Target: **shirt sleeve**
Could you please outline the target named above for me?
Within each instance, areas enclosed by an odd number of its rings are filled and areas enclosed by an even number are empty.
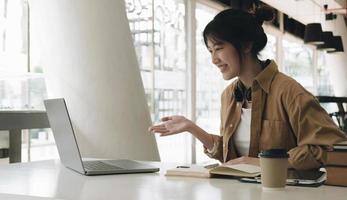
[[[220,130],[220,134],[222,135],[218,135],[210,134],[210,137],[212,137],[213,143],[213,148],[210,150],[208,150],[204,145],[204,153],[211,158],[216,159],[223,163],[224,162],[223,155],[223,130],[222,125],[225,119],[226,113],[223,113],[226,111],[231,94],[231,91],[233,91],[233,87],[234,87],[233,83],[228,86],[223,92],[221,96],[221,108],[220,113],[221,119]]]
[[[332,145],[347,140],[346,136],[336,125],[325,110],[321,107],[318,101],[314,96],[307,92],[302,92],[292,98],[292,101],[289,105],[287,110],[291,126],[297,140],[297,146],[289,151],[289,163],[291,167],[302,170],[309,169],[318,168],[325,164],[326,164],[326,151],[332,148]]]
[[[204,153],[211,158],[217,159],[218,160],[222,162],[223,162],[223,137],[221,136],[210,134],[211,138],[212,136],[213,144],[213,148],[211,150],[207,149],[204,145]]]

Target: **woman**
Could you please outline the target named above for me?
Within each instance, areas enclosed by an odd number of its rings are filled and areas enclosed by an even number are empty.
[[[307,91],[293,79],[278,71],[276,63],[272,60],[260,61],[257,56],[266,44],[267,38],[261,25],[264,20],[272,19],[272,14],[265,10],[259,9],[252,13],[233,9],[221,11],[206,27],[203,33],[205,43],[212,57],[212,61],[220,70],[224,79],[229,80],[239,77],[224,90],[221,99],[221,136],[209,134],[189,120],[182,116],[171,116],[162,118],[163,123],[149,128],[150,132],[156,132],[163,136],[171,135],[188,131],[203,143],[207,155],[224,163],[232,164],[243,163],[259,165],[258,153],[263,150],[275,148],[282,148],[288,150],[290,167],[298,169],[312,169],[321,167],[325,162],[325,153],[333,144],[346,140],[345,134],[340,131],[312,94]]]

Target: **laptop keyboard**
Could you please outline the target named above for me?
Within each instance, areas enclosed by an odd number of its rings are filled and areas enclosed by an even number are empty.
[[[84,168],[87,170],[92,171],[106,171],[111,170],[124,169],[113,165],[110,165],[100,161],[83,161]]]

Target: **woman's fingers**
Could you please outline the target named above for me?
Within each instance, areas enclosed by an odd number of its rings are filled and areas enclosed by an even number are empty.
[[[161,132],[160,137],[167,136],[175,134],[175,132],[168,131],[163,133],[162,134]]]
[[[159,133],[161,137],[162,136],[166,136],[175,134],[175,132],[173,132],[166,128],[165,125],[155,125],[157,126],[153,126],[148,129],[150,132],[155,133]]]
[[[150,128],[149,131],[152,132],[163,132],[168,131],[168,129],[164,127],[163,128],[159,127],[153,127],[155,128]]]
[[[170,131],[169,130],[165,128],[156,128],[158,129],[154,129],[153,132],[162,133]]]
[[[173,133],[167,129],[165,128],[155,128],[150,131],[153,133],[159,133],[160,136],[166,136],[174,134]]]
[[[165,128],[166,127],[165,124],[158,124],[160,125],[156,125],[149,127],[152,128]]]
[[[148,128],[148,132],[149,130],[150,132],[156,129],[165,128],[165,125],[163,124],[158,125],[151,126]]]
[[[175,134],[181,131],[177,131],[177,126],[179,126],[180,125],[176,123],[178,122],[173,122],[176,120],[175,116],[167,116],[162,118],[161,119],[161,120],[163,123],[149,127],[148,131],[152,132],[153,133],[159,133],[161,137],[162,136],[166,136]]]
[[[172,117],[170,116],[165,117],[161,118],[161,121],[165,121],[172,120]]]

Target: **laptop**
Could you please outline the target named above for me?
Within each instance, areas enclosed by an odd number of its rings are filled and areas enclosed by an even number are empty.
[[[61,161],[64,166],[84,175],[99,175],[114,174],[135,173],[156,172],[160,170],[158,168],[132,160],[87,160],[89,161],[82,160],[81,156],[71,121],[65,101],[62,97],[58,99],[50,99],[44,100],[44,103],[46,110],[48,118],[55,140]]]

